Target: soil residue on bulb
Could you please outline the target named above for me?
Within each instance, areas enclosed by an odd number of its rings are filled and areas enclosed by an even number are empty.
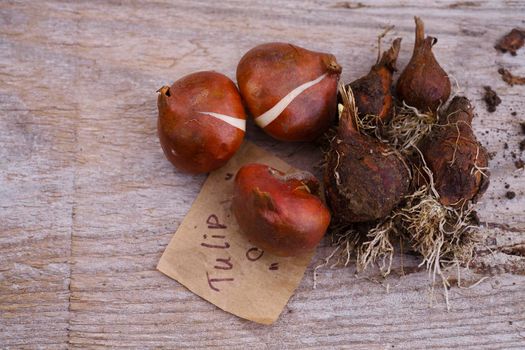
[[[340,91],[343,101],[341,107],[340,120],[337,134],[332,140],[326,158],[324,181],[327,201],[339,223],[347,223],[364,222],[379,219],[386,216],[399,202],[409,189],[409,171],[403,156],[395,150],[373,137],[359,132],[356,121],[357,117],[352,90],[341,86]]]
[[[380,122],[384,122],[391,117],[393,105],[393,99],[391,91],[393,79],[393,75],[397,70],[396,63],[400,49],[401,38],[398,38],[393,41],[391,48],[383,53],[381,57],[366,76],[359,78],[348,85],[352,90],[354,95],[358,116],[363,119],[366,116],[372,116],[378,118]]]
[[[364,270],[372,264],[378,266],[383,275],[389,275],[394,252],[400,244],[419,255],[432,276],[441,275],[443,285],[448,285],[443,270],[455,264],[467,263],[472,259],[476,237],[475,231],[480,222],[475,213],[474,208],[468,200],[460,207],[447,206],[442,204],[434,181],[432,172],[427,164],[418,145],[437,129],[444,126],[437,123],[436,114],[431,112],[424,113],[414,108],[403,106],[397,106],[394,115],[379,131],[377,125],[370,120],[357,118],[357,124],[361,132],[378,139],[384,144],[396,150],[407,159],[413,159],[419,166],[417,171],[427,175],[432,181],[425,182],[419,186],[414,182],[410,190],[386,216],[377,220],[360,223],[342,223],[335,217],[330,230],[332,241],[336,248],[317,268],[328,265],[333,266],[339,264],[346,265],[355,260],[358,272]],[[489,172],[476,162],[477,167],[474,171]],[[452,143],[457,143],[457,134]],[[460,134],[461,144],[466,142],[462,139]],[[457,160],[464,157],[456,155]],[[465,129],[471,129],[465,124]]]
[[[472,106],[468,98],[456,96],[433,129],[421,142],[418,147],[424,157],[425,163],[431,171],[433,184],[439,196],[439,201],[444,205],[459,208],[463,207],[467,201],[475,202],[477,198],[483,194],[489,185],[487,168],[489,156],[486,150],[477,140],[471,126],[474,115]],[[427,175],[425,181],[430,181]]]

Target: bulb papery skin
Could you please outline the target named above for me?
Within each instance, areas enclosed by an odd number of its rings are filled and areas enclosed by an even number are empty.
[[[279,140],[286,141],[312,141],[324,133],[332,124],[336,111],[337,85],[342,68],[338,64],[334,56],[330,54],[312,51],[287,43],[266,43],[258,46],[248,51],[239,62],[237,69],[237,79],[241,95],[248,110],[254,118],[256,123],[269,135]],[[268,124],[260,122],[264,120],[272,120]],[[283,109],[275,108],[281,102]]]
[[[488,187],[489,181],[488,161],[489,157],[487,151],[478,141],[472,130],[471,123],[474,115],[472,106],[468,98],[457,96],[452,99],[447,109],[440,118],[439,124],[433,127],[431,133],[424,138],[418,146],[424,158],[426,164],[433,174],[434,186],[439,195],[439,200],[443,205],[460,208],[470,201],[475,202],[481,197]],[[416,178],[420,185],[429,182],[429,178],[421,175]]]
[[[219,73],[211,71],[203,71],[190,74],[174,82],[172,86],[165,86],[159,89],[158,104],[159,115],[157,124],[159,140],[166,158],[177,168],[182,171],[196,174],[209,172],[223,166],[233,156],[240,146],[243,140],[245,132],[246,115],[240,95],[234,83],[227,77]]]
[[[424,37],[424,25],[421,19],[415,16],[416,26],[416,40],[412,56],[409,62],[399,77],[396,87],[396,91],[398,99],[410,106],[415,107],[423,112],[435,112],[439,106],[445,104],[449,97],[451,92],[451,85],[449,77],[437,61],[432,51],[432,47],[437,43],[437,39],[433,37]]]

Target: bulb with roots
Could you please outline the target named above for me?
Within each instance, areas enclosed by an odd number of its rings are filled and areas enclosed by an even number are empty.
[[[409,171],[402,155],[389,146],[370,136],[360,133],[356,125],[356,114],[350,89],[341,88],[341,94],[343,102],[337,134],[331,141],[329,150],[326,155],[326,163],[324,173],[324,183],[327,203],[332,210],[335,220],[344,223],[366,222],[382,218],[389,214],[407,193],[409,188]]]
[[[399,77],[396,88],[397,96],[400,101],[404,101],[408,105],[416,108],[423,112],[436,111],[440,105],[445,104],[451,94],[451,84],[447,74],[439,64],[436,59],[432,51],[432,47],[437,43],[437,38],[429,36],[425,37],[424,28],[424,23],[419,17],[415,17],[416,29],[414,50],[411,59]]]
[[[463,207],[467,201],[475,202],[485,192],[489,185],[488,158],[487,150],[479,143],[472,129],[473,107],[467,97],[457,96],[452,99],[447,109],[441,117],[438,124],[433,126],[432,130],[418,145],[426,165],[431,172],[433,184],[439,196],[439,201],[444,205],[458,208]],[[420,170],[415,177],[417,183],[421,185],[430,182],[430,175]]]

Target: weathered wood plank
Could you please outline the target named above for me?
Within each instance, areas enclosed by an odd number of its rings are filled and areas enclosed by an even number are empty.
[[[47,52],[37,46],[21,44],[3,30],[16,24],[17,18],[8,16],[2,5],[2,37],[0,44],[0,205],[0,347],[32,347],[37,346],[59,348],[66,347],[68,337],[70,268],[69,264],[74,180],[74,151],[76,147],[76,106],[66,98],[67,86],[73,79],[75,68],[73,60],[65,61],[60,53]]]
[[[525,176],[514,168],[513,150],[519,158],[518,143],[523,139],[517,122],[525,118],[524,86],[508,87],[496,73],[500,65],[525,76],[525,60],[522,49],[517,57],[499,54],[492,48],[496,40],[514,26],[523,26],[524,3],[517,1],[371,1],[349,2],[317,1],[280,1],[172,2],[127,1],[76,2],[2,2],[0,6],[0,345],[8,347],[73,347],[200,348],[204,347],[255,348],[443,348],[506,349],[523,347],[525,332],[525,276],[524,239]],[[393,275],[379,284],[362,276],[356,278],[351,268],[319,270],[317,289],[313,289],[313,266],[332,250],[324,243],[280,320],[270,327],[253,324],[220,311],[154,270],[158,259],[199,190],[204,177],[180,174],[164,159],[156,137],[156,88],[194,70],[213,69],[234,77],[237,62],[245,51],[263,41],[289,41],[314,49],[333,52],[344,67],[343,80],[350,81],[365,73],[376,58],[376,36],[386,24],[397,25],[387,41],[398,35],[403,37],[400,68],[409,60],[413,38],[413,15],[423,15],[429,33],[440,37],[435,52],[445,69],[457,79],[461,91],[473,99],[478,115],[474,127],[491,153],[496,152],[492,163],[492,183],[479,209],[481,220],[487,222],[475,270],[491,277],[472,289],[452,288],[449,292],[451,311],[447,313],[439,285],[431,298],[427,274],[415,267],[415,259],[405,255],[403,276],[397,258]],[[299,167],[311,168],[320,156],[314,146],[275,143],[250,125],[249,138]],[[482,85],[491,85],[504,100],[495,114],[487,113],[481,99]],[[506,182],[517,195],[512,201],[504,198]],[[464,285],[472,284],[482,276],[465,273]]]

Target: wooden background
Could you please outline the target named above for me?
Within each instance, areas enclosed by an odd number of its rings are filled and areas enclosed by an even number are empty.
[[[515,57],[493,50],[496,40],[515,26],[524,26],[525,2],[518,0],[461,1],[375,0],[354,2],[261,0],[257,1],[0,1],[0,348],[91,348],[114,347],[157,348],[331,348],[386,349],[426,348],[497,349],[525,348],[525,179],[523,170],[516,170],[511,152],[519,159],[520,121],[525,119],[525,86],[510,87],[501,80],[496,70],[501,66],[525,76],[525,49]],[[449,290],[451,311],[447,312],[439,285],[432,294],[427,275],[412,256],[403,256],[403,271],[398,257],[392,276],[381,281],[372,273],[355,277],[353,268],[320,269],[317,288],[313,290],[313,267],[332,250],[325,241],[278,322],[271,326],[256,325],[221,311],[155,270],[157,261],[196,196],[205,177],[180,174],[164,159],[156,135],[156,89],[192,71],[214,69],[234,78],[236,64],[244,52],[263,41],[285,41],[335,54],[344,69],[343,78],[346,82],[365,74],[376,57],[376,37],[386,25],[397,25],[384,42],[386,46],[394,36],[403,36],[400,68],[409,60],[413,39],[413,15],[423,16],[429,33],[439,37],[435,52],[443,67],[458,80],[460,91],[473,99],[478,115],[473,128],[493,154],[491,186],[479,206],[483,238],[471,272],[463,271],[462,287],[488,277],[469,290],[455,286]],[[297,166],[310,167],[320,155],[312,145],[276,143],[251,126],[248,138]],[[495,113],[487,113],[481,97],[484,84],[492,86],[504,100]],[[517,194],[511,201],[505,197],[505,183]]]

